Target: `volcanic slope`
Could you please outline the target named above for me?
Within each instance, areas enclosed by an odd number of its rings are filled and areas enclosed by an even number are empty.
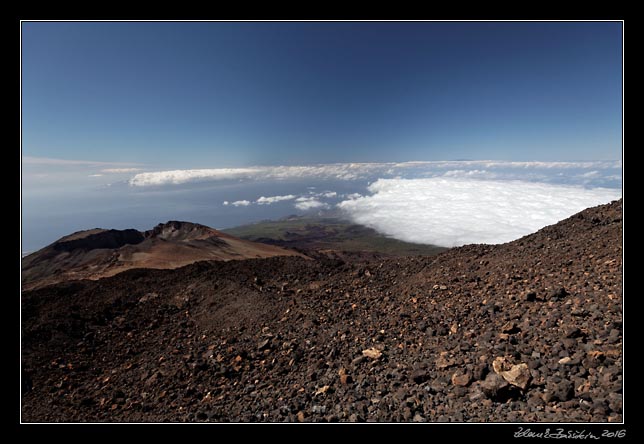
[[[290,216],[278,220],[253,223],[224,230],[224,232],[243,239],[275,245],[300,251],[323,250],[337,252],[366,253],[362,256],[370,257],[423,255],[427,256],[434,255],[446,250],[446,248],[432,245],[414,244],[387,237],[370,228],[349,222],[337,217]],[[360,254],[352,254],[352,258],[358,258]]]
[[[433,257],[409,257],[357,263],[321,256],[313,260],[291,257],[222,262],[200,262],[173,270],[132,270],[97,281],[68,282],[22,293],[23,421],[471,421],[590,422],[622,421],[622,203],[618,201],[589,209],[531,235],[500,246],[472,245],[452,249]]]
[[[172,269],[203,260],[228,260],[300,255],[293,251],[274,246],[243,240],[203,225],[188,222],[171,221],[144,232],[132,229],[124,230],[95,229],[77,232],[62,238],[50,245],[22,259],[22,276],[23,288],[29,289],[64,281],[79,279],[96,279],[113,275],[132,268]]]

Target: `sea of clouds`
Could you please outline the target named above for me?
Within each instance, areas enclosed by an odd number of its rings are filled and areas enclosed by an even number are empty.
[[[497,244],[514,240],[567,217],[588,207],[612,201],[620,197],[622,190],[605,188],[588,189],[579,186],[559,185],[512,180],[508,181],[472,179],[447,177],[420,179],[380,179],[368,187],[371,195],[341,202],[337,205],[355,222],[367,226],[392,237],[410,242],[431,244],[450,247],[473,243]]]
[[[221,202],[224,207],[252,210],[261,206],[284,205],[301,212],[308,212],[335,209],[354,222],[370,227],[384,234],[404,241],[450,247],[473,243],[497,244],[513,240],[555,223],[585,208],[609,202],[621,196],[621,161],[566,162],[444,161],[430,162],[325,164],[302,166],[272,166],[140,172],[129,179],[129,186],[140,189],[160,189],[209,183],[263,183],[268,190],[275,183],[292,183],[294,188],[290,194],[268,196],[262,195]],[[326,191],[314,191],[303,186],[314,181],[325,183]],[[333,191],[333,184],[342,184],[343,192]]]

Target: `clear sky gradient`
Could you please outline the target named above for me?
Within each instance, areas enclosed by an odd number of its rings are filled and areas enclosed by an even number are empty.
[[[621,159],[621,135],[622,23],[389,23],[33,23],[22,24],[23,156],[146,164],[160,168],[209,168],[256,165],[463,159],[543,160],[548,161]]]

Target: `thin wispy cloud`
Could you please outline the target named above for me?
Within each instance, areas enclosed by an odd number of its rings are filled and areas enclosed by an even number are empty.
[[[326,209],[330,208],[329,204],[321,201],[314,197],[301,197],[296,199],[296,203],[293,205],[299,210],[305,211],[313,209]]]
[[[130,168],[110,168],[102,169],[101,172],[106,173],[115,174],[130,173],[137,172],[142,170],[142,168],[128,167]]]
[[[246,200],[241,200],[233,202],[223,201],[223,205],[226,206],[230,205],[237,206],[266,205],[271,205],[280,202],[295,201],[293,206],[297,209],[305,211],[312,209],[325,209],[330,208],[329,204],[320,200],[320,198],[332,198],[337,196],[337,192],[328,191],[321,193],[316,193],[312,192],[308,195],[303,195],[297,196],[292,194],[288,195],[265,196],[261,196],[254,201]]]
[[[442,177],[427,179],[380,179],[368,187],[372,195],[343,201],[337,205],[355,222],[374,228],[380,232],[405,241],[450,247],[473,243],[497,244],[510,241],[531,233],[547,225],[553,224],[585,208],[609,202],[621,196],[621,189],[590,188],[519,181],[501,181]]]
[[[270,196],[268,197],[262,196],[256,200],[256,203],[260,205],[270,205],[274,203],[279,202],[291,200],[295,199],[297,197],[294,195],[283,195],[279,196]]]
[[[99,161],[72,159],[63,159],[42,157],[26,156],[22,156],[22,164],[33,165],[45,165],[68,166],[86,166],[90,167],[129,166],[133,165],[132,163],[120,162]],[[135,170],[125,171],[127,172],[133,172],[141,170],[137,169]]]

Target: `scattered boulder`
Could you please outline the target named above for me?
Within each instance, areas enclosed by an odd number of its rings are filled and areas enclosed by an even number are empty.
[[[362,351],[363,356],[376,360],[380,358],[382,355],[382,351],[379,350],[373,347],[372,348],[366,349]]]
[[[531,376],[529,368],[527,364],[521,363],[522,364],[515,365],[508,371],[501,372],[501,376],[509,383],[524,390],[527,388],[531,380]]]
[[[459,371],[458,371],[452,375],[451,380],[452,384],[456,386],[458,386],[465,387],[469,385],[472,379],[470,374],[468,373],[463,373]]]
[[[484,380],[480,383],[479,387],[482,392],[489,398],[493,400],[498,399],[502,393],[509,385],[507,381],[499,375],[495,373],[489,373]]]
[[[504,357],[497,357],[493,362],[493,368],[496,373],[509,383],[524,390],[527,388],[532,378],[529,367],[526,363],[522,363],[513,365]]]

